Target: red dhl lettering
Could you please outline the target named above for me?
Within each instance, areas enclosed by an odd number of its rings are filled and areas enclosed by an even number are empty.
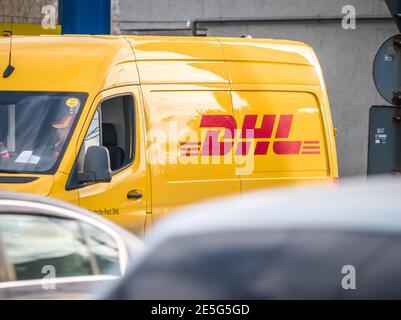
[[[251,147],[251,141],[240,141],[235,144],[235,135],[237,130],[241,130],[240,139],[254,140],[257,139],[254,151],[254,155],[267,155],[271,144],[274,153],[278,155],[296,155],[300,154],[309,155],[315,155],[320,154],[320,142],[317,140],[307,140],[303,141],[299,140],[279,141],[274,141],[277,139],[288,139],[289,137],[293,120],[293,115],[263,115],[262,123],[260,128],[256,128],[256,123],[259,115],[245,115],[242,127],[238,129],[235,118],[230,115],[203,115],[200,124],[200,128],[214,128],[207,131],[203,143],[197,141],[195,142],[180,141],[180,148],[181,156],[209,156],[226,155],[235,147],[235,155],[248,155]],[[219,141],[220,132],[220,128],[224,128],[224,141]],[[273,138],[273,131],[276,119],[278,117],[278,125]]]

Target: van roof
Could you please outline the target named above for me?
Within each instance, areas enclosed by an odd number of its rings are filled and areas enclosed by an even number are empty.
[[[95,91],[116,85],[115,79],[124,79],[119,85],[140,83],[136,63],[137,61],[171,60],[258,61],[268,61],[274,63],[281,63],[313,66],[315,63],[311,48],[302,42],[284,40],[237,38],[189,37],[177,37],[155,36],[72,35],[50,36],[13,36],[12,65],[16,67],[14,73],[7,79],[0,77],[0,85],[2,90],[57,91]],[[0,38],[0,75],[8,64],[9,38]],[[121,74],[127,71],[127,75]]]

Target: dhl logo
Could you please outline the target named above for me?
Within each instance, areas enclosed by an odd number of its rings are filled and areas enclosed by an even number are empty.
[[[320,154],[320,142],[317,140],[311,140],[303,141],[299,140],[283,141],[273,141],[276,139],[288,139],[293,121],[293,115],[263,115],[262,123],[260,128],[256,128],[256,124],[258,115],[245,115],[242,126],[242,128],[237,128],[237,124],[235,118],[229,115],[203,115],[201,119],[200,128],[209,128],[206,133],[203,143],[182,141],[180,143],[180,152],[181,156],[195,156],[226,155],[233,149],[236,131],[241,129],[240,139],[243,140],[236,143],[235,151],[235,155],[248,155],[251,147],[251,141],[244,140],[257,139],[254,151],[254,155],[268,155],[270,145],[272,145],[273,152],[278,155],[296,155],[300,154],[309,155],[316,155]],[[212,128],[224,128],[224,141],[219,141],[220,129],[209,129]],[[273,139],[272,136],[276,118],[280,119]]]

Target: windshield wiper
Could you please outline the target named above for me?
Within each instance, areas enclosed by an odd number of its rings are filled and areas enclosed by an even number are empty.
[[[12,169],[0,169],[0,173],[19,173],[19,171]]]

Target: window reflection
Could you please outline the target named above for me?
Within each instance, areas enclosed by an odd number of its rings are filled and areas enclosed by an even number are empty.
[[[86,276],[96,274],[118,274],[118,249],[114,239],[104,232],[87,224],[78,221],[55,217],[28,215],[4,214],[0,216],[0,232],[8,261],[15,271],[16,280],[43,279],[42,269],[46,264],[54,267],[56,271],[56,277]]]
[[[87,95],[80,93],[46,92],[26,92],[0,91],[0,170],[16,172],[48,172],[52,170],[62,154],[80,112],[86,100]]]

